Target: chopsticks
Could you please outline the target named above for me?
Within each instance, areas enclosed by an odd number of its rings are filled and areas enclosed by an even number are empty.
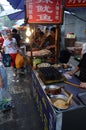
[[[71,85],[75,87],[79,88],[81,87],[77,84],[66,81],[63,82],[70,85]]]

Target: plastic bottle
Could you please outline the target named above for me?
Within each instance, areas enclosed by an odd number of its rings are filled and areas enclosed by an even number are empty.
[[[36,57],[34,57],[33,60],[33,69],[36,69]]]

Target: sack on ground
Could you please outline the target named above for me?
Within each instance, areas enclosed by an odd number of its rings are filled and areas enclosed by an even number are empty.
[[[2,57],[2,61],[5,67],[10,67],[11,65],[12,59],[10,55],[11,54],[4,54],[3,52]]]
[[[17,54],[16,56],[15,63],[15,67],[18,69],[22,67],[23,67],[24,63],[24,59],[22,55],[21,54]]]

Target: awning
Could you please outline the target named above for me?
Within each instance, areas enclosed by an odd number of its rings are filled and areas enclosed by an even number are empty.
[[[8,16],[10,20],[15,20],[24,19],[25,18],[24,5],[24,0],[7,0],[12,6],[13,8],[17,9],[21,9],[21,11],[14,13],[13,13],[6,15]]]
[[[24,19],[25,18],[25,14],[24,11],[22,11],[8,15],[6,16],[8,16],[10,20],[15,20]]]
[[[7,11],[2,11],[0,15],[0,17],[7,16],[8,16],[10,20],[15,20],[24,19],[25,18],[25,14],[24,10],[7,10],[9,11],[5,10]]]
[[[12,8],[19,9],[23,9],[24,11],[24,0],[6,0],[14,7]]]

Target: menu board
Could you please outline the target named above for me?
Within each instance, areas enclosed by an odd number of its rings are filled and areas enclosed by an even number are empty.
[[[28,21],[28,23],[51,23],[49,24],[53,23],[55,24],[62,23],[62,0],[26,0],[26,10]]]
[[[86,0],[66,0],[65,5],[67,7],[85,7],[86,5]]]

